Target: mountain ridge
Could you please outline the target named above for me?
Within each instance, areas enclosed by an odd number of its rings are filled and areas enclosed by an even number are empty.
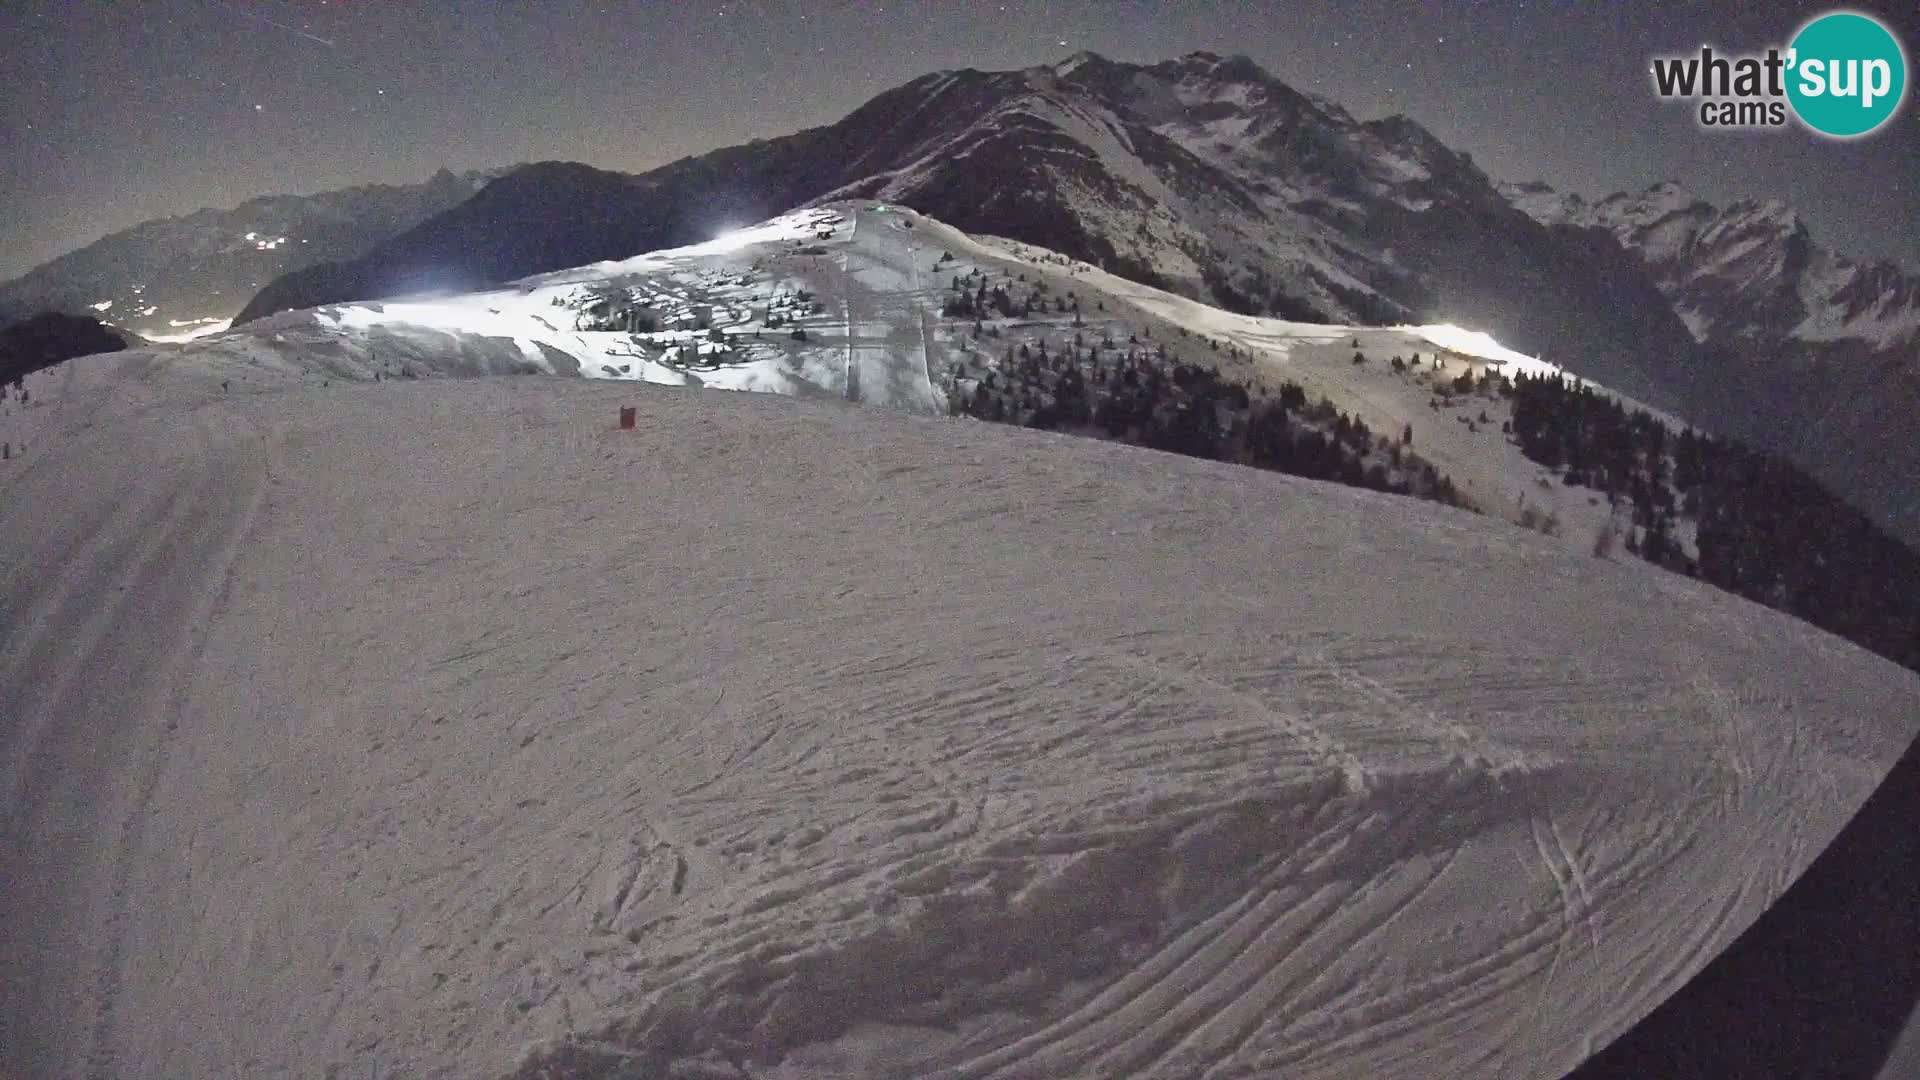
[[[968,69],[931,73],[877,96],[835,124],[685,159],[637,176],[599,172],[589,202],[625,210],[571,250],[515,250],[518,240],[466,251],[451,236],[480,240],[504,229],[504,207],[476,203],[457,208],[343,266],[308,271],[264,289],[241,316],[404,292],[431,270],[451,274],[465,287],[707,238],[725,214],[683,210],[716,200],[724,211],[754,220],[798,206],[847,197],[899,202],[965,229],[1034,243],[1237,311],[1327,322],[1469,322],[1525,349],[1580,352],[1612,383],[1657,400],[1662,394],[1645,354],[1690,349],[1686,330],[1656,302],[1639,311],[1620,301],[1658,298],[1629,260],[1598,257],[1584,238],[1560,238],[1510,206],[1483,171],[1406,117],[1360,122],[1333,103],[1294,90],[1247,59],[1202,52],[1152,65],[1126,64],[1084,52],[1060,64],[997,73]],[[545,228],[580,232],[579,192],[544,199],[527,183],[514,215],[542,214]]]
[[[1857,341],[1888,349],[1920,341],[1920,275],[1888,259],[1857,260],[1818,244],[1800,213],[1778,199],[1739,198],[1719,206],[1671,180],[1662,180],[1639,192],[1617,192],[1592,201],[1538,182],[1503,185],[1515,205],[1544,224],[1602,228],[1643,261],[1677,311],[1702,343],[1761,344]]]
[[[1619,192],[1593,201],[1537,183],[1506,185],[1515,206],[1558,231],[1595,237],[1641,263],[1673,312],[1703,347],[1694,364],[1675,372],[1672,382],[1689,419],[1743,437],[1799,462],[1908,539],[1920,538],[1920,464],[1909,451],[1920,431],[1920,275],[1887,260],[1858,261],[1821,246],[1799,213],[1779,200],[1740,199],[1719,207],[1670,179],[1636,192]]]
[[[456,173],[444,168],[415,184],[364,184],[307,195],[266,194],[225,209],[207,207],[143,222],[111,233],[0,284],[0,323],[48,310],[93,315],[149,338],[180,337],[230,320],[258,288],[284,272],[317,262],[354,256],[407,227],[459,204],[503,170]]]

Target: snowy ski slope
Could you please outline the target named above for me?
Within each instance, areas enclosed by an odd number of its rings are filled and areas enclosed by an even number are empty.
[[[244,333],[169,352],[91,358],[33,377],[32,450],[0,471],[0,797],[6,846],[0,924],[0,1072],[20,1076],[471,1075],[1556,1077],[1663,999],[1754,918],[1823,847],[1914,734],[1920,678],[1787,618],[1650,568],[1588,558],[1500,521],[1420,503],[1097,442],[820,401],[544,378],[319,383],[351,353],[243,352]],[[638,406],[637,431],[611,430],[620,405]]]

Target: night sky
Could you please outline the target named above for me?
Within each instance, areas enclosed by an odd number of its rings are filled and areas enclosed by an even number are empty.
[[[1673,177],[1712,199],[1776,197],[1800,208],[1819,239],[1849,254],[1893,257],[1920,268],[1920,110],[1910,103],[1887,129],[1853,144],[1830,143],[1795,128],[1737,135],[1702,132],[1685,104],[1660,105],[1649,88],[1647,58],[1713,46],[1741,52],[1782,44],[1821,5],[1456,3],[1337,0],[1325,4],[1156,2],[668,3],[316,0],[151,0],[110,4],[67,0],[0,0],[0,278],[143,219],[275,193],[307,193],[356,183],[418,181],[442,165],[460,169],[560,158],[635,172],[709,149],[834,121],[873,95],[931,70],[960,67],[1003,69],[1056,61],[1083,48],[1122,60],[1157,61],[1199,49],[1249,55],[1284,81],[1334,99],[1364,119],[1404,111],[1500,179],[1537,179],[1591,196]],[[1920,22],[1912,3],[1851,5],[1883,17],[1913,52],[1920,49]]]

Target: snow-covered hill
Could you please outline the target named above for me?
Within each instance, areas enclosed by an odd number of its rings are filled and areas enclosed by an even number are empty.
[[[882,94],[833,125],[716,151],[634,177],[556,162],[527,167],[360,258],[290,274],[260,292],[247,315],[404,295],[431,286],[478,289],[587,263],[705,241],[725,229],[811,203],[858,195],[899,202],[978,235],[1000,235],[1050,248],[1129,278],[1230,308],[1297,320],[1465,325],[1796,463],[1912,542],[1920,542],[1920,457],[1908,454],[1920,401],[1912,351],[1887,353],[1872,341],[1903,328],[1878,269],[1800,276],[1786,292],[1825,293],[1817,316],[1779,313],[1763,273],[1775,255],[1738,247],[1769,215],[1724,231],[1699,304],[1675,304],[1662,289],[1693,278],[1668,275],[1602,229],[1555,229],[1517,208],[1479,166],[1406,118],[1363,121],[1240,58],[1197,53],[1156,64],[1127,64],[1089,55],[1023,71],[934,73]],[[1749,321],[1803,327],[1810,337],[1719,352],[1698,342],[1688,328]]]
[[[1795,622],[1644,566],[1574,556],[1542,537],[1457,510],[1108,444],[823,401],[554,378],[344,382],[321,372],[369,365],[355,308],[308,318],[312,353],[237,334],[174,350],[85,358],[33,378],[44,439],[0,477],[0,799],[7,870],[0,914],[0,1068],[12,1075],[807,1076],[1558,1076],[1662,1000],[1755,917],[1822,848],[1913,734],[1920,679]],[[547,354],[507,338],[470,365]],[[878,209],[850,214],[845,231],[868,233]]]
[[[1395,440],[1454,480],[1466,502],[1495,516],[1550,528],[1574,549],[1587,550],[1616,512],[1600,496],[1526,460],[1504,433],[1512,405],[1497,394],[1451,390],[1461,375],[1558,373],[1556,366],[1506,348],[1484,333],[1446,325],[1375,327],[1312,324],[1236,315],[1017,241],[974,237],[903,207],[856,201],[833,203],[732,230],[706,243],[531,278],[479,293],[442,294],[285,313],[182,348],[99,365],[158,363],[242,393],[298,375],[310,382],[532,372],[848,399],[931,414],[946,413],[950,394],[970,392],[984,371],[1013,377],[1005,356],[1030,343],[1060,347],[1070,340],[1139,342],[1250,383],[1275,387],[1290,382]],[[954,281],[973,274],[1077,299],[1076,314],[1048,308],[975,320],[941,315]],[[0,417],[0,439],[37,442],[24,427]]]
[[[1688,223],[1685,234],[1707,237],[1674,264],[1657,254],[1679,239],[1660,226],[1654,248],[1633,249],[1608,229],[1551,227],[1561,218],[1525,212],[1570,201],[1535,189],[1519,206],[1471,160],[1404,116],[1362,122],[1336,104],[1294,88],[1247,59],[1201,52],[1154,64],[1126,64],[1088,53],[1022,71],[938,71],[881,94],[835,124],[712,152],[634,177],[561,162],[530,166],[359,258],[292,273],[260,291],[243,316],[407,294],[427,286],[481,289],[542,272],[704,241],[731,224],[764,219],[795,206],[858,197],[901,203],[975,234],[1009,236],[1226,309],[1307,321],[1465,325],[1486,331],[1505,343],[1798,463],[1911,542],[1920,542],[1920,459],[1909,454],[1920,397],[1911,336],[1912,283],[1892,269],[1808,255],[1802,273],[1792,214],[1752,203],[1725,221]],[[1761,327],[1774,339],[1716,338],[1704,347],[1689,329]],[[1626,228],[1673,199],[1659,192],[1622,218]]]
[[[390,298],[436,279],[469,288],[708,238],[728,219],[754,221],[799,205],[861,197],[903,204],[974,233],[1002,235],[1062,252],[1130,278],[1245,313],[1337,322],[1446,322],[1480,327],[1533,352],[1555,347],[1581,359],[1586,374],[1657,401],[1658,369],[1693,345],[1638,264],[1614,246],[1553,232],[1514,208],[1478,166],[1405,116],[1361,122],[1332,102],[1297,91],[1247,59],[1199,52],[1153,65],[1125,64],[1089,53],[1023,71],[938,71],[886,92],[832,125],[713,152],[634,177],[553,162],[529,168],[359,259],[290,275],[255,297],[241,319],[340,301]]]

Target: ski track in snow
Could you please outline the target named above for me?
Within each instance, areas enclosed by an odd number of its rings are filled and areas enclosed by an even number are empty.
[[[1557,1076],[1657,1004],[1752,920],[1825,845],[1913,734],[1920,679],[1806,627],[1649,568],[1569,556],[1552,541],[1431,505],[1084,440],[816,402],[535,378],[320,387],[291,359],[240,370],[214,352],[86,358],[35,380],[34,452],[0,477],[0,718],[8,884],[0,900],[0,1071],[21,1075],[503,1075],[524,1060],[708,1076]],[[919,394],[936,336],[877,307],[921,288],[914,243],[847,286],[849,340],[864,390]],[[638,431],[611,431],[618,405],[639,406]]]
[[[117,447],[95,444],[81,461],[106,474],[115,471],[113,457],[153,452],[181,467],[165,486],[95,488],[68,505],[73,517],[47,528],[9,568],[9,610],[23,612],[6,640],[0,714],[7,717],[4,801],[10,875],[5,922],[12,928],[4,973],[51,1012],[66,1010],[72,1031],[86,1033],[48,1074],[118,1076],[101,1052],[102,1037],[114,1020],[130,895],[127,866],[152,798],[157,768],[176,720],[170,685],[192,663],[223,576],[266,478],[240,418],[186,414],[188,431]],[[83,875],[107,887],[70,897],[78,908],[48,902],[45,892]],[[78,717],[116,719],[125,729],[124,742],[97,744]],[[104,833],[105,846],[85,849],[79,866],[55,861],[90,829]],[[8,1044],[34,1047],[48,1033],[29,1025],[7,1025]],[[29,573],[34,556],[63,569],[51,578]],[[35,475],[8,491],[11,498],[33,499]],[[41,546],[51,542],[65,549],[65,559]]]

